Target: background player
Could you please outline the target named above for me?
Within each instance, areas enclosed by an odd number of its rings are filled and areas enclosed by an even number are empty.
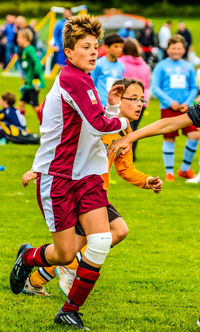
[[[167,51],[169,57],[161,61],[155,67],[152,76],[152,93],[159,99],[161,107],[161,114],[162,118],[169,117],[174,117],[186,112],[197,94],[198,90],[193,65],[187,61],[182,59],[185,52],[185,41],[183,37],[179,35],[175,35],[169,39]],[[184,150],[183,161],[177,175],[183,177],[190,178],[194,177],[194,173],[190,167],[195,153],[196,151],[199,138],[199,133],[197,128],[193,125],[183,128],[183,132],[188,138]],[[163,151],[163,158],[166,171],[166,181],[174,181],[174,160],[175,138],[178,134],[178,130],[170,133],[164,134]]]

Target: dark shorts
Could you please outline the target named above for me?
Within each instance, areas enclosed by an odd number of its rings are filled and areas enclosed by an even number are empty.
[[[161,109],[161,118],[175,117],[184,114],[179,111],[174,111],[170,108],[165,108],[167,109]],[[197,127],[193,126],[195,125],[191,125],[181,129],[182,130],[182,134],[187,135],[187,133],[195,131],[198,131]],[[165,134],[164,133],[164,138],[176,138],[174,137],[179,136],[179,132],[178,130],[173,132]]]
[[[85,213],[110,204],[107,198],[107,193],[103,188],[103,181],[101,177],[97,175],[93,175],[87,176],[79,180],[73,180],[50,175],[38,173],[37,180],[37,197],[39,205],[50,231],[53,232],[61,231],[72,227],[76,225],[78,217],[81,213]]]
[[[111,204],[107,206],[107,208],[109,223],[110,223],[114,220],[120,217],[121,217],[121,216],[117,210],[111,205]],[[76,232],[78,235],[85,236],[85,233],[79,221],[80,220],[78,220],[75,227]]]
[[[39,105],[38,98],[39,91],[33,90],[35,89],[29,90],[25,89],[23,94],[21,98],[21,101],[23,101],[32,106],[37,106]]]

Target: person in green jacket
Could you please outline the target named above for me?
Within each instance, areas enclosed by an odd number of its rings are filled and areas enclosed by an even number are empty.
[[[25,114],[25,105],[26,103],[31,105],[37,114],[38,118],[40,118],[40,108],[38,100],[38,97],[40,89],[45,87],[45,82],[43,74],[43,68],[37,55],[35,48],[31,45],[31,41],[33,37],[33,35],[30,29],[23,29],[18,32],[17,38],[17,42],[20,47],[23,47],[22,58],[22,68],[25,74],[25,80],[24,84],[20,89],[22,95],[21,99],[19,103],[19,108],[22,113]]]

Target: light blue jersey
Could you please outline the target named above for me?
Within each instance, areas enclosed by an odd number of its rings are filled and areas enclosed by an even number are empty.
[[[177,61],[166,58],[158,63],[153,70],[151,88],[152,86],[152,92],[159,100],[161,105],[161,109],[169,108],[173,101],[177,101],[179,104],[186,103],[189,107],[197,94],[198,90],[196,79],[195,71],[192,64],[187,61],[182,59]]]
[[[107,105],[107,102],[108,92],[111,88],[113,83],[117,80],[123,78],[125,68],[123,64],[118,61],[114,62],[110,62],[105,55],[104,57],[100,58],[97,60],[97,64],[95,69],[91,74],[92,77],[96,88],[99,94],[99,96],[103,106]]]

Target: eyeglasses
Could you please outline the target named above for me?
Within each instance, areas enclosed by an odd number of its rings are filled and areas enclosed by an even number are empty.
[[[120,98],[122,99],[126,99],[132,101],[134,104],[138,104],[140,102],[143,104],[147,103],[146,102],[146,100],[134,98],[122,97]]]

